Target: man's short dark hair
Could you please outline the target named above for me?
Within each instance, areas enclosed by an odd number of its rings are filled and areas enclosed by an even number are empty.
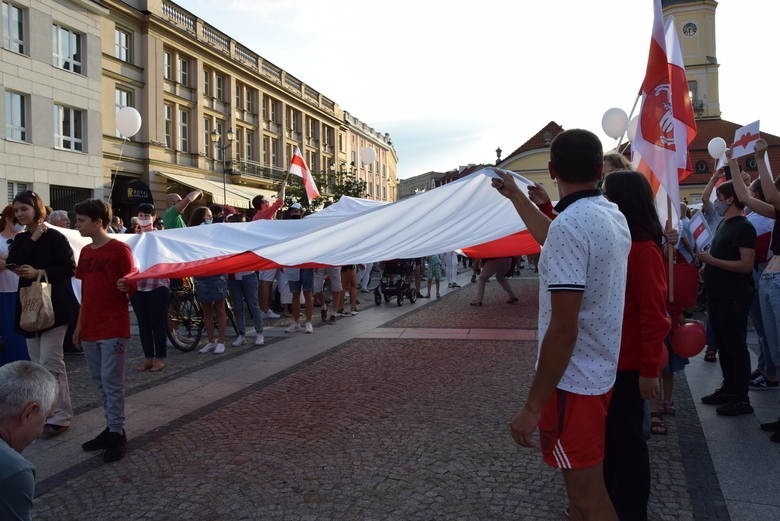
[[[557,177],[568,183],[584,183],[598,180],[600,176],[600,167],[603,163],[603,149],[599,138],[591,132],[583,129],[571,129],[558,134],[553,140],[550,147],[550,161]]]
[[[265,199],[264,195],[260,194],[258,194],[252,199],[251,203],[254,209],[257,210],[261,209],[262,204],[267,201],[265,201]]]
[[[112,208],[106,203],[99,199],[89,199],[75,205],[74,210],[77,215],[84,215],[88,217],[93,221],[102,220],[102,225],[103,229],[107,229],[112,220]]]

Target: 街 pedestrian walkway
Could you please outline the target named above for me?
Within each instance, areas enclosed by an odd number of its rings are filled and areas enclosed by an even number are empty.
[[[128,455],[120,462],[108,465],[79,446],[101,428],[102,412],[88,391],[87,375],[70,356],[68,360],[77,414],[70,430],[58,438],[38,441],[25,452],[38,468],[35,520],[103,519],[284,520],[525,520],[564,520],[565,494],[560,473],[544,465],[538,452],[521,448],[512,441],[507,424],[524,399],[530,385],[536,353],[537,280],[530,276],[510,281],[521,301],[509,306],[495,283],[489,283],[482,308],[469,307],[474,287],[446,291],[442,298],[400,306],[363,304],[359,316],[340,319],[334,326],[316,324],[314,335],[284,335],[282,325],[266,328],[267,346],[229,350],[225,355],[173,354],[164,373],[130,375],[127,408]],[[756,432],[759,421],[771,420],[779,397],[766,392],[756,400],[756,416],[722,419],[696,404],[700,392],[718,384],[717,366],[694,360],[675,386],[676,417],[668,420],[669,434],[650,439],[653,485],[649,517],[654,520],[780,519],[776,480],[735,483],[730,476],[740,476],[739,461],[727,462],[728,472],[719,468],[724,446],[741,448],[739,460],[751,459],[757,453],[776,479],[780,461],[778,447]],[[130,350],[141,351],[135,338]]]

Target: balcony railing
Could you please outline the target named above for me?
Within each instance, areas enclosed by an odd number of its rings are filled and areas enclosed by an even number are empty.
[[[286,168],[261,163],[254,161],[236,158],[232,163],[232,168],[236,174],[273,181],[281,181],[287,176]]]
[[[208,25],[203,25],[202,36],[205,41],[223,51],[224,52],[229,54],[230,50],[230,39]]]
[[[164,1],[162,4],[163,13],[172,21],[177,25],[183,28],[189,32],[195,34],[196,18],[172,3]]]

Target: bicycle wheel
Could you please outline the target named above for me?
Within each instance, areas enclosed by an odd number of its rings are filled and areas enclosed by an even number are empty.
[[[180,351],[187,352],[194,350],[199,344],[204,327],[202,312],[192,293],[185,291],[177,291],[171,293],[168,311],[168,338],[173,346]]]

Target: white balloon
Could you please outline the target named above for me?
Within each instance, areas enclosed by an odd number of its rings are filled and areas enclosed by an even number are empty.
[[[719,159],[723,156],[725,152],[727,147],[727,143],[723,138],[719,137],[715,137],[708,142],[707,148],[709,155],[714,159]]]
[[[360,156],[361,162],[365,165],[372,163],[376,160],[376,153],[374,149],[369,147],[365,147],[360,152]]]
[[[627,133],[629,140],[633,142],[634,141],[637,129],[639,115],[635,116],[628,122]]]
[[[129,138],[137,134],[141,127],[142,119],[138,111],[132,107],[123,107],[116,112],[116,128],[122,136]]]
[[[614,139],[620,138],[626,130],[628,122],[628,117],[625,111],[620,108],[609,108],[604,114],[602,118],[602,127],[605,133],[610,137]]]

